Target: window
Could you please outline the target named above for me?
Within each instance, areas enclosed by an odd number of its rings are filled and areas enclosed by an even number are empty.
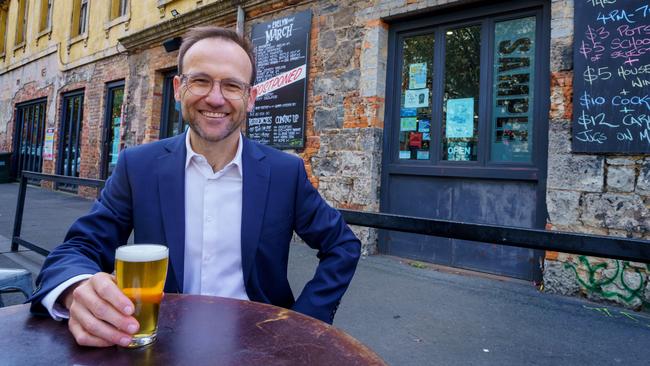
[[[64,93],[63,98],[61,120],[60,124],[57,174],[62,175],[76,177],[80,177],[81,142],[83,114],[83,91]],[[73,184],[67,184],[59,183],[56,188],[76,192],[77,187]]]
[[[52,0],[40,0],[40,10],[39,29],[39,33],[47,31],[51,29],[51,22]]]
[[[6,37],[7,22],[8,6],[8,2],[0,4],[0,56],[4,55],[5,51]]]
[[[41,172],[43,157],[43,152],[46,122],[46,99],[41,99],[23,103],[16,106],[16,119],[14,143],[16,173],[20,177],[22,170],[37,172]]]
[[[532,138],[535,125],[534,111],[539,109],[535,102],[534,93],[536,82],[536,52],[541,14],[534,11],[515,15],[479,18],[466,22],[433,25],[428,28],[402,32],[397,35],[397,74],[394,92],[398,97],[392,110],[393,126],[392,160],[398,162],[415,161],[422,165],[427,162],[437,165],[453,164],[461,166],[466,164],[484,166],[500,164],[534,165],[534,142]]]
[[[88,0],[74,0],[73,7],[72,23],[71,38],[83,35],[87,32],[88,12]]]
[[[18,0],[18,15],[16,21],[16,33],[14,45],[19,46],[25,43],[25,35],[27,19],[27,0]]]
[[[173,79],[177,72],[176,70],[171,70],[173,71],[166,72],[164,76],[163,87],[163,99],[160,129],[160,139],[174,136],[183,133],[187,127],[187,123],[183,121],[180,109],[180,104],[176,102],[174,96]]]
[[[128,0],[111,0],[110,16],[110,20],[114,20],[115,19],[123,16],[127,14]]]
[[[101,177],[104,179],[111,175],[113,170],[116,165],[118,156],[120,149],[120,131],[122,123],[122,111],[124,99],[124,81],[118,81],[107,84],[104,130],[103,135],[103,147]]]

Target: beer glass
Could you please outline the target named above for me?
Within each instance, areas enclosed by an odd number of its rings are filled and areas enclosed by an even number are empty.
[[[137,244],[118,247],[115,256],[116,261],[115,266],[117,285],[122,291],[134,304],[134,317],[138,320],[140,327],[128,347],[133,348],[143,346],[151,343],[156,340],[158,315],[168,268],[168,249],[165,245],[149,244]]]

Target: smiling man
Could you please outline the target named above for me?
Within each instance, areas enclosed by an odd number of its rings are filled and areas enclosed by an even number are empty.
[[[118,288],[112,275],[116,247],[125,244],[132,230],[136,243],[162,243],[169,247],[170,259],[165,291],[220,296],[268,303],[292,309],[330,323],[354,273],[360,254],[360,243],[345,223],[338,211],[327,205],[310,183],[301,159],[254,142],[242,136],[240,129],[253,105],[257,92],[251,85],[255,79],[255,60],[250,43],[232,31],[214,26],[192,29],[184,38],[178,55],[179,74],[174,79],[175,99],[181,103],[183,118],[191,125],[187,133],[172,138],[127,149],[120,154],[117,166],[91,211],[73,224],[63,243],[48,256],[37,279],[37,290],[31,299],[33,313],[50,315],[56,319],[69,318],[68,327],[80,345],[96,346],[127,345],[139,326],[133,315],[134,305]],[[287,279],[288,252],[293,231],[318,251],[319,264],[312,280],[308,282],[298,298],[294,298]]]

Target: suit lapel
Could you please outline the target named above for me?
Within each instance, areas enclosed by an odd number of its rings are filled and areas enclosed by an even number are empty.
[[[170,259],[179,292],[183,291],[184,265],[185,216],[184,208],[185,162],[186,153],[185,140],[185,133],[170,140],[165,146],[166,152],[158,158],[158,183],[164,230],[170,253]]]
[[[262,227],[262,223],[265,212],[270,180],[270,167],[263,162],[265,155],[258,147],[246,138],[243,138],[242,163],[243,180],[242,199],[241,246],[242,248],[242,268],[245,285],[247,283],[254,261],[258,245]]]

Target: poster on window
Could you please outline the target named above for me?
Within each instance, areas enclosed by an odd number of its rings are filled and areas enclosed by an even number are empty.
[[[246,132],[248,137],[258,142],[282,149],[304,148],[304,135],[309,39],[311,28],[311,11],[307,10],[253,26],[251,38],[257,62],[255,87],[258,93],[254,109],[249,115]]]
[[[473,132],[474,98],[461,98],[459,99],[448,99],[447,104],[446,133],[446,138],[469,138],[473,137]]]
[[[417,118],[415,117],[402,117],[400,120],[400,131],[414,131],[416,130],[417,122]]]
[[[417,89],[415,90],[406,90],[404,94],[405,98],[404,103],[404,108],[410,108],[429,107],[429,89]]]
[[[54,132],[54,128],[48,128],[47,127],[44,141],[43,152],[43,159],[46,160],[53,160],[53,152]]]
[[[419,89],[426,88],[427,67],[427,63],[415,63],[409,65],[409,89]]]

